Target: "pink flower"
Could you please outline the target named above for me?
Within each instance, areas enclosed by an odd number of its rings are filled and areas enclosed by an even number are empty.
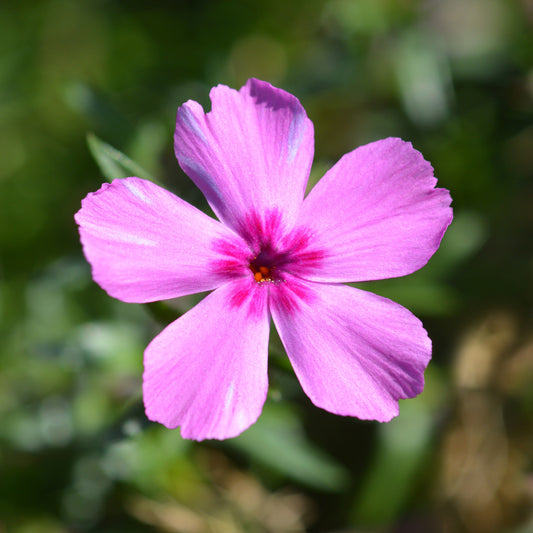
[[[190,100],[178,109],[174,141],[178,163],[205,195],[218,220],[214,219],[164,189],[139,178],[118,179],[86,197],[76,217],[85,254],[91,264],[94,279],[108,294],[125,302],[151,302],[212,290],[201,302],[161,332],[146,348],[143,391],[147,417],[170,428],[181,426],[182,437],[199,440],[228,438],[238,435],[258,419],[267,395],[267,361],[270,318],[275,324],[298,379],[309,398],[317,406],[336,414],[387,422],[399,413],[398,399],[414,397],[423,390],[423,374],[431,356],[431,342],[420,321],[405,308],[385,298],[342,284],[402,276],[420,269],[435,252],[452,217],[449,191],[437,188],[432,167],[411,144],[392,137],[360,147],[342,157],[304,199],[314,151],[313,125],[296,97],[253,78],[239,91],[220,85],[211,90],[212,110],[206,114],[198,103]]]

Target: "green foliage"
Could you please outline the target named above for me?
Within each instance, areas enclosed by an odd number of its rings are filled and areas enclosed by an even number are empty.
[[[98,138],[93,133],[87,134],[87,142],[90,151],[105,178],[110,182],[114,179],[135,176],[158,183],[153,177],[139,165],[133,161],[124,154]]]
[[[348,472],[338,463],[306,439],[297,416],[287,404],[277,404],[267,403],[258,422],[247,431],[228,442],[228,446],[242,452],[251,459],[282,476],[318,490],[337,492],[347,487],[349,477]]]

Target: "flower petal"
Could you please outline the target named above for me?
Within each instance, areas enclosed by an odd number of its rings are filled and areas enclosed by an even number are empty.
[[[144,392],[144,402],[148,418],[161,423],[170,428],[181,426],[182,437],[196,440],[229,438],[238,435],[256,421],[262,409],[268,389],[267,370],[269,323],[267,304],[268,291],[251,279],[247,278],[233,281],[210,294],[196,306],[165,329],[152,341],[145,351]]]
[[[336,414],[387,422],[399,413],[398,399],[415,397],[422,391],[424,383],[423,372],[431,357],[431,342],[420,321],[405,308],[385,298],[347,286],[315,283],[292,279],[271,290],[271,310],[274,322],[303,389],[315,405]]]
[[[345,155],[319,182],[304,201],[299,222],[314,234],[314,246],[326,250],[325,257],[312,275],[306,275],[307,280],[339,282],[375,280],[406,275],[424,266],[437,249],[445,231],[452,219],[451,200],[448,190],[437,188],[432,167],[411,144],[395,138],[388,138],[361,147]]]
[[[94,280],[112,296],[124,301],[140,303],[172,298],[215,288],[228,281],[229,276],[220,269],[216,271],[215,266],[225,260],[230,249],[233,257],[240,255],[244,258],[250,252],[242,239],[220,223],[169,192],[148,181],[137,178],[125,178],[104,184],[99,191],[89,194],[82,202],[82,209],[74,216],[78,225],[85,255],[92,266]]]
[[[271,210],[282,211],[289,223],[294,221],[302,201],[312,162],[314,150],[313,125],[296,97],[265,82],[251,78],[239,92],[221,85],[211,89],[212,110],[206,114],[198,103],[189,101],[179,108],[174,139],[176,156],[182,168],[202,191],[219,219],[239,231],[251,212],[262,213]]]

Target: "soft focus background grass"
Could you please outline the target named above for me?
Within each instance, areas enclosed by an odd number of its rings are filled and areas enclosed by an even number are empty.
[[[8,0],[0,4],[0,529],[1,533],[128,532],[159,531],[193,533],[336,531],[532,533],[533,457],[532,215],[533,211],[533,5],[530,0],[230,0],[224,1]],[[129,305],[112,300],[92,282],[72,218],[84,196],[105,179],[86,148],[88,131],[116,147],[187,200],[202,207],[204,201],[181,172],[173,156],[172,137],[176,108],[190,98],[208,105],[208,88],[221,82],[238,87],[250,76],[261,77],[296,94],[305,106],[317,130],[314,181],[345,152],[367,142],[392,135],[410,140],[433,164],[441,186],[451,189],[456,217],[433,261],[420,272],[402,279],[370,284],[370,288],[402,303],[422,318],[434,342],[434,358],[427,372],[426,389],[419,398],[401,403],[401,417],[386,425],[336,417],[312,407],[301,391],[276,339],[272,343],[270,396],[260,421],[239,438],[220,443],[193,444],[144,418],[140,395],[143,349],[169,318],[193,304],[193,298],[178,302],[173,307]]]

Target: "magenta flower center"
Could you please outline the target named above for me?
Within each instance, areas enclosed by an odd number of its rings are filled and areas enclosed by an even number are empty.
[[[303,277],[319,268],[326,254],[324,250],[314,246],[309,232],[303,228],[299,228],[285,231],[281,222],[281,215],[271,212],[264,215],[263,219],[256,215],[251,215],[242,226],[239,232],[246,242],[249,248],[248,254],[243,255],[242,249],[224,240],[215,241],[214,247],[225,257],[213,263],[213,271],[239,277],[245,272],[252,276],[257,283],[269,282],[278,283],[286,281],[288,274]]]
[[[274,267],[270,267],[263,265],[259,263],[258,265],[256,261],[252,261],[249,266],[254,275],[256,282],[273,281],[273,271]]]
[[[288,252],[282,253],[276,252],[268,245],[263,247],[260,253],[252,259],[248,265],[254,276],[256,282],[275,281],[280,279],[280,272],[279,268],[290,262],[288,255]]]

